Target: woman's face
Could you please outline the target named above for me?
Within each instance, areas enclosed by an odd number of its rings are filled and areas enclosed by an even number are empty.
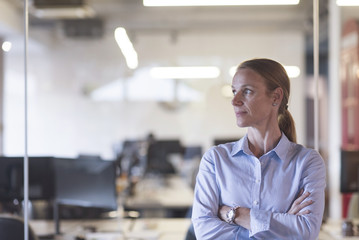
[[[234,96],[232,102],[234,109],[237,121],[237,125],[240,127],[254,127],[256,128],[269,127],[273,119],[277,122],[277,113],[273,104],[274,103],[280,104],[279,102],[275,102],[276,98],[270,93],[268,93],[264,80],[261,76],[254,71],[250,69],[239,69],[233,78],[232,85],[232,89]]]

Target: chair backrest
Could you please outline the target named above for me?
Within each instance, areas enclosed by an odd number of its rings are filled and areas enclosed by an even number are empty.
[[[0,239],[23,240],[24,238],[24,223],[22,219],[21,218],[9,215],[0,215]],[[37,240],[37,238],[29,225],[29,240]]]

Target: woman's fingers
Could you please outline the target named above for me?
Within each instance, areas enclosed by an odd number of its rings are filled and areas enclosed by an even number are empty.
[[[294,202],[295,205],[298,205],[310,195],[310,193],[308,192],[306,192],[302,194],[298,194],[300,195]]]
[[[299,196],[293,203],[289,211],[288,212],[289,214],[298,215],[302,215],[309,214],[310,212],[310,210],[300,211],[304,208],[312,204],[313,204],[314,201],[310,200],[306,201],[303,201],[311,194],[308,192],[303,193],[303,190],[301,190],[299,194]]]

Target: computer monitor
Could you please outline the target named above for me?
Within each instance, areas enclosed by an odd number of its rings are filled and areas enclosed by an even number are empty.
[[[359,190],[359,171],[359,151],[358,151],[341,150],[341,166],[340,185],[340,189],[341,193],[347,193],[358,192]]]
[[[52,157],[28,157],[29,169],[29,200],[52,200],[54,197],[54,173],[52,165]],[[23,179],[24,173],[23,171],[24,167],[24,157],[14,157],[0,156],[0,201],[4,202],[11,201],[16,199],[21,201],[24,197],[24,177]]]
[[[236,138],[232,137],[234,138],[231,138],[227,137],[229,138],[216,138],[213,140],[213,144],[216,146],[218,145],[227,143],[237,141],[241,138],[240,137]]]
[[[112,210],[117,209],[116,178],[116,173],[115,162],[102,160],[94,158],[84,159],[56,158],[54,159],[55,181],[55,199],[57,203],[67,205],[90,207],[95,207]]]
[[[107,161],[96,158],[87,158],[81,157],[81,159],[61,158],[54,158],[55,184],[54,218],[55,222],[55,233],[60,235],[60,206],[65,205],[96,208],[107,210],[117,210],[116,178],[116,165],[114,161]]]
[[[178,154],[183,155],[184,149],[181,144],[179,140],[175,139],[168,139],[166,140],[157,140],[152,143],[149,147],[148,151],[146,173],[169,174],[173,174],[176,172],[174,167],[170,161],[170,155],[174,154]]]
[[[202,147],[203,146],[186,146],[185,148],[184,146],[184,150],[183,159],[186,160],[192,160],[194,158],[201,158],[203,154]]]

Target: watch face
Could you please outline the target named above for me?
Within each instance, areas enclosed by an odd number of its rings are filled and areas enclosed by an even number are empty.
[[[228,215],[227,215],[229,219],[233,219],[234,215],[234,211],[231,209],[228,213]]]

